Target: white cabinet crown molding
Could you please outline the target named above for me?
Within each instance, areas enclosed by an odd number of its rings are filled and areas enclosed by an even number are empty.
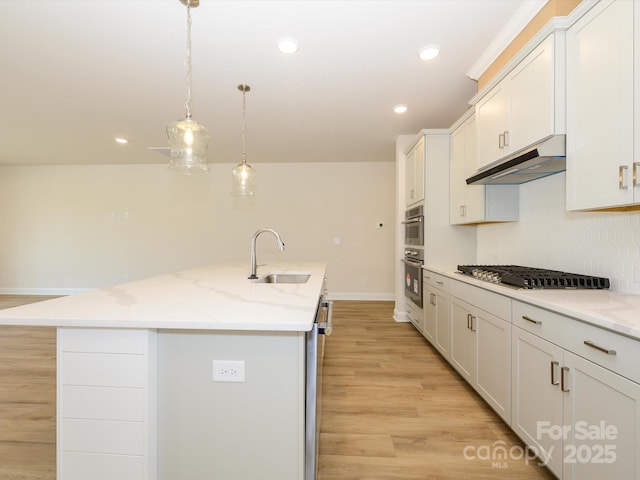
[[[478,79],[526,26],[539,12],[548,2],[548,0],[534,0],[536,1],[524,2],[522,6],[502,29],[467,72],[466,75],[473,80],[477,81]]]

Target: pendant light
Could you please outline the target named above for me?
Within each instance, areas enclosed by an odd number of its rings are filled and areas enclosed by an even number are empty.
[[[199,6],[199,0],[179,0],[187,9],[187,51],[185,64],[186,68],[187,92],[187,97],[185,105],[185,118],[172,123],[166,129],[171,152],[171,159],[169,165],[169,170],[189,175],[195,173],[208,173],[208,167],[206,161],[209,137],[208,129],[192,119],[191,86],[191,9]]]
[[[246,123],[246,95],[250,90],[250,86],[242,84],[237,87],[243,94],[242,111],[242,133],[241,137],[242,145],[242,150],[241,163],[236,166],[232,172],[232,195],[246,197],[255,195],[255,178],[256,174],[254,169],[246,163],[245,133]]]

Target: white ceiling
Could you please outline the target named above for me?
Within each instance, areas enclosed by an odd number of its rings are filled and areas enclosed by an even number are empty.
[[[203,0],[193,11],[193,118],[210,129],[209,163],[234,163],[239,162],[242,94],[236,88],[241,82],[252,86],[247,98],[247,163],[326,161],[393,161],[396,135],[417,133],[420,129],[448,127],[465,111],[477,85],[466,74],[508,23],[534,0]],[[167,159],[147,147],[166,146],[165,125],[183,116],[185,96],[186,8],[177,0],[0,0],[0,165],[147,163],[166,163]],[[299,39],[299,53],[287,57],[276,51],[276,40],[285,35]],[[429,43],[441,44],[441,55],[428,63],[417,59],[418,49]],[[404,115],[393,114],[392,107],[402,102],[410,107]],[[125,146],[113,142],[117,135],[131,139]]]

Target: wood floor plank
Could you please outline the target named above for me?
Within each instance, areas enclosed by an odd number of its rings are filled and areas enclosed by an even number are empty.
[[[56,328],[42,327],[0,326],[0,480],[56,480]],[[0,309],[8,308],[56,297],[8,295],[0,295]]]
[[[334,308],[334,332],[327,338],[323,379],[323,404],[319,464],[319,480],[401,480],[518,479],[527,480],[555,478],[546,468],[537,465],[537,460],[511,459],[503,464],[475,458],[468,454],[480,447],[491,447],[496,442],[504,442],[507,448],[524,449],[522,443],[504,423],[409,323],[396,323],[393,319],[393,302],[336,302]],[[379,451],[382,439],[390,439],[392,448]]]

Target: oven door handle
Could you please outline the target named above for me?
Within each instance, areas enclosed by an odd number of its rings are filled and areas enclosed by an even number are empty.
[[[408,219],[406,221],[400,222],[404,225],[416,223],[420,223],[423,221],[423,217],[414,217],[416,218]]]
[[[423,262],[419,261],[416,261],[405,259],[400,260],[407,265],[420,268],[423,266]]]

